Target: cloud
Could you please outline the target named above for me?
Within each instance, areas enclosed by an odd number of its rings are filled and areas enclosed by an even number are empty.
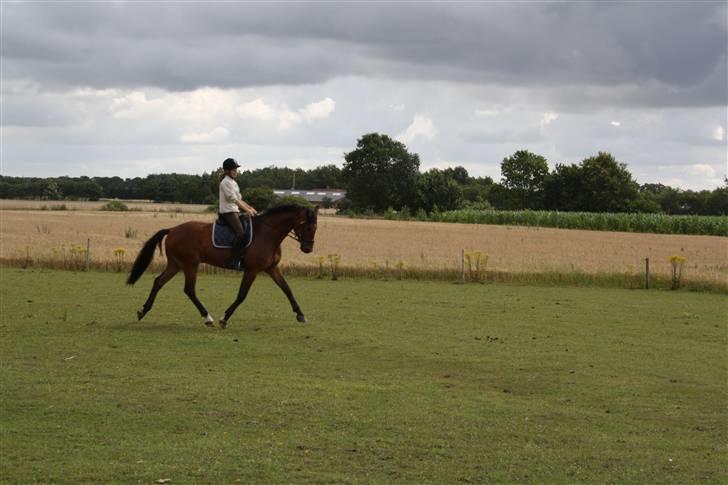
[[[544,130],[546,126],[547,126],[554,121],[559,118],[559,114],[554,112],[547,112],[543,114],[543,115],[540,122],[541,130]]]
[[[491,109],[487,109],[483,110],[476,110],[475,112],[475,116],[478,117],[489,117],[496,116],[500,113],[499,110]]]
[[[402,132],[395,137],[398,140],[406,144],[410,143],[416,139],[421,138],[427,140],[432,140],[437,132],[433,124],[432,119],[426,116],[418,114],[414,116],[412,123]]]
[[[726,128],[720,125],[714,128],[712,134],[712,139],[721,142],[725,140],[726,138]]]
[[[621,126],[621,122],[617,121],[611,121],[610,124],[615,127],[619,127]]]
[[[705,164],[694,164],[689,167],[689,174],[693,175],[710,178],[714,178],[716,174],[715,169],[711,165]]]
[[[311,122],[315,120],[328,118],[330,114],[334,112],[336,104],[336,102],[328,97],[321,101],[309,104],[305,108],[301,110],[302,119],[308,122]]]
[[[224,127],[217,127],[208,132],[192,133],[185,134],[180,137],[180,141],[184,143],[221,143],[225,141],[229,138],[230,133],[228,129]]]
[[[328,118],[335,110],[336,102],[332,99],[328,97],[321,101],[312,103],[297,111],[293,111],[283,104],[276,106],[267,103],[261,99],[256,99],[252,101],[238,105],[236,109],[239,116],[244,119],[250,119],[268,122],[275,122],[279,128],[284,130],[289,128],[302,122],[310,123],[317,120]]]
[[[534,3],[526,6],[500,3],[409,4],[353,4],[344,6],[331,3],[281,5],[252,3],[184,4],[120,2],[76,5],[27,2],[5,3],[3,10],[3,80],[29,80],[41,83],[45,89],[79,86],[133,89],[156,87],[170,91],[192,91],[203,87],[242,88],[257,86],[318,84],[341,77],[356,76],[383,79],[444,81],[463,84],[484,83],[509,87],[552,88],[551,95],[578,107],[587,98],[602,105],[629,104],[637,100],[657,106],[726,104],[726,5],[720,2],[676,3],[606,3],[600,2]],[[595,90],[609,94],[600,98],[591,97]],[[498,44],[498,49],[482,48]]]

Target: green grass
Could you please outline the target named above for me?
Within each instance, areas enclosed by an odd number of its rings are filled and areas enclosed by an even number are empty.
[[[169,478],[175,483],[388,482],[535,482],[539,483],[610,482],[655,483],[726,482],[727,409],[726,362],[728,299],[721,295],[680,292],[467,284],[457,285],[442,282],[290,279],[291,285],[311,324],[298,325],[281,291],[261,276],[225,331],[207,328],[182,292],[182,278],[175,278],[159,295],[155,309],[140,323],[133,314],[146,297],[153,278],[147,274],[134,289],[123,286],[124,275],[1,268],[0,413],[0,482],[143,482]],[[203,274],[198,281],[199,297],[217,318],[236,293],[238,277]]]

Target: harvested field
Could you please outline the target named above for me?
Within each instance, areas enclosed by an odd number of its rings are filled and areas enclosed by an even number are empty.
[[[68,210],[77,210],[92,211],[99,210],[110,200],[90,201],[52,201],[0,199],[0,210],[37,210],[44,209],[53,210],[63,206]],[[208,205],[200,204],[157,203],[151,201],[137,200],[123,200],[124,204],[131,210],[165,212],[178,212],[201,213],[206,211]]]
[[[638,274],[643,271],[645,258],[650,257],[651,270],[657,274],[668,275],[671,271],[669,256],[680,255],[688,258],[683,276],[685,280],[727,281],[728,275],[728,239],[714,236],[695,236],[644,234],[408,221],[368,220],[321,216],[314,255],[305,255],[298,250],[294,241],[286,240],[284,244],[284,263],[318,266],[317,257],[335,254],[341,255],[341,265],[365,267],[394,267],[400,260],[405,267],[435,270],[460,268],[460,251],[481,251],[489,255],[487,269],[511,272],[631,272]],[[30,257],[36,259],[50,258],[55,250],[73,245],[85,246],[87,239],[91,238],[91,254],[94,261],[113,261],[115,248],[125,248],[127,261],[133,258],[143,242],[157,230],[171,227],[190,220],[213,221],[214,215],[201,213],[66,211],[52,211],[0,210],[0,257],[4,260]]]

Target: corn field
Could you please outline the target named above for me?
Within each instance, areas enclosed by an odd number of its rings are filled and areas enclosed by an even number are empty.
[[[632,214],[620,213],[599,213],[540,211],[514,211],[472,210],[464,209],[430,214],[428,219],[432,221],[462,223],[504,225],[607,231],[666,234],[728,236],[728,216],[693,216],[637,213]]]

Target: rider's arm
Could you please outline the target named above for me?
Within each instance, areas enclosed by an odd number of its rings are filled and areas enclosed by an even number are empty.
[[[241,199],[240,199],[236,201],[236,203],[241,210],[247,213],[252,216],[257,214],[257,210],[251,206]]]

